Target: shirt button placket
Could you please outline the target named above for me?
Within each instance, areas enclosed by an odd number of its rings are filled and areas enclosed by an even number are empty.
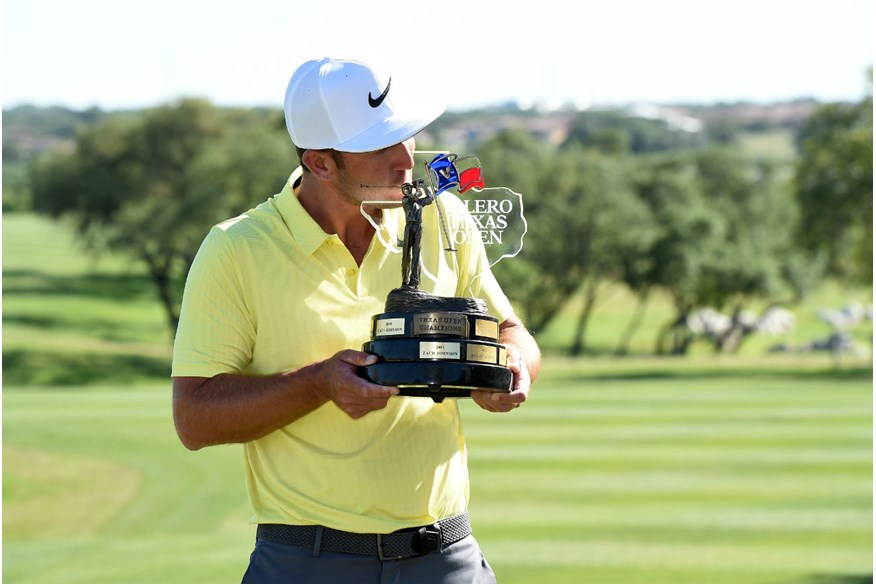
[[[358,295],[358,269],[350,267],[346,270],[347,282],[348,288]]]

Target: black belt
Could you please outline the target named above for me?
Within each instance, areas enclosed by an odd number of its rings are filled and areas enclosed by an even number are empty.
[[[461,540],[471,534],[468,511],[462,514],[443,519],[432,525],[405,529],[388,534],[361,534],[342,531],[320,526],[307,526],[276,524],[259,524],[257,530],[257,539],[314,550],[315,556],[321,550],[345,553],[376,556],[381,560],[392,560],[424,555]]]

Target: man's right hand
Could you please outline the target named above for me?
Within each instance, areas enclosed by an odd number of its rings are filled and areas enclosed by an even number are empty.
[[[357,374],[357,367],[375,364],[378,358],[372,354],[348,349],[340,351],[330,358],[320,363],[323,383],[320,388],[325,398],[333,402],[343,411],[353,419],[358,419],[369,413],[386,407],[389,399],[399,393],[398,388],[371,383]]]

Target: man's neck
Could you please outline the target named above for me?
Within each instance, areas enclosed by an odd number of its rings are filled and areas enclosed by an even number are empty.
[[[341,240],[353,256],[357,264],[361,264],[363,258],[369,246],[374,233],[373,227],[361,213],[358,205],[332,190],[321,188],[317,181],[304,178],[298,196],[301,205],[325,232],[329,234],[337,234]]]

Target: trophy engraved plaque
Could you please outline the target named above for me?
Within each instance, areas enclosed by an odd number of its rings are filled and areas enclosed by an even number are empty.
[[[425,207],[435,204],[446,244],[445,252],[456,252],[455,245],[462,242],[459,233],[467,237],[476,237],[487,246],[483,227],[491,222],[479,218],[466,207],[469,228],[462,230],[449,225],[436,198],[451,186],[462,192],[471,188],[484,186],[479,162],[463,171],[455,154],[441,153],[426,165],[429,180],[416,179],[401,186],[403,196],[401,202],[405,214],[404,237],[401,243],[402,263],[401,286],[388,293],[384,312],[373,316],[371,320],[370,340],[364,343],[362,350],[379,358],[375,364],[359,368],[359,374],[374,383],[398,387],[402,396],[430,397],[437,403],[448,397],[469,397],[474,389],[510,393],[513,375],[507,364],[507,348],[499,342],[499,321],[488,313],[486,302],[479,298],[439,296],[420,290],[421,267],[422,214]],[[522,217],[522,205],[517,204],[521,221],[515,222],[518,232],[509,238],[519,250],[526,227]],[[474,208],[500,208],[498,204],[481,204],[480,198]],[[506,245],[496,255],[503,257],[510,255]],[[509,221],[502,220],[503,229]]]

